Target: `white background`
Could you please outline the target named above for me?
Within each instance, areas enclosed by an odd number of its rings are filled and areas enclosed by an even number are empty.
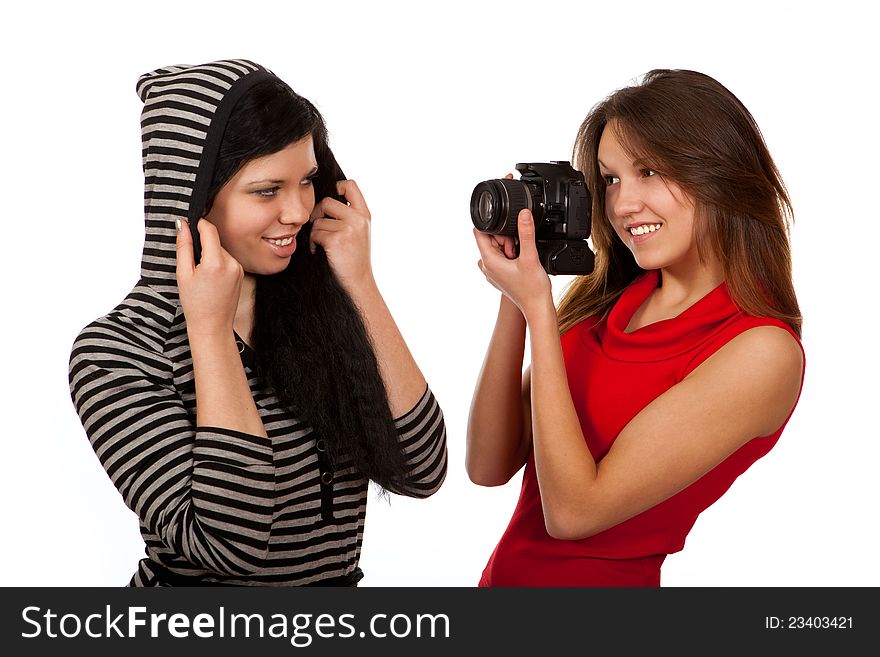
[[[82,326],[113,308],[137,281],[143,235],[137,76],[164,65],[247,57],[263,64],[320,107],[331,131],[331,143],[346,173],[359,182],[373,213],[373,264],[380,287],[446,414],[451,470],[442,490],[426,502],[394,497],[389,505],[371,496],[362,561],[365,586],[474,586],[515,505],[520,475],[503,488],[487,489],[470,484],[464,470],[465,428],[471,393],[493,325],[499,295],[478,272],[467,203],[474,183],[512,171],[515,162],[568,159],[577,128],[592,104],[651,68],[692,68],[713,76],[735,93],[754,114],[789,187],[797,215],[793,236],[796,287],[803,311],[807,372],[801,401],[778,445],[698,520],[683,552],[667,558],[664,586],[880,586],[878,550],[877,301],[875,270],[878,221],[877,9],[863,2],[504,2],[436,3],[154,2],[139,3],[18,3],[6,8],[0,33],[3,67],[0,89],[3,321],[0,585],[120,585],[127,582],[144,550],[136,523],[95,458],[68,397],[67,363],[71,342]]]

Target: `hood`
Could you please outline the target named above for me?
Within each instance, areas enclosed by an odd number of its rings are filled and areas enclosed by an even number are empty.
[[[141,117],[143,166],[145,178],[145,212],[146,234],[140,275],[146,284],[166,289],[167,293],[176,297],[176,219],[188,221],[192,231],[196,235],[196,223],[203,214],[221,140],[230,115],[238,99],[256,83],[274,76],[268,69],[248,60],[223,60],[196,66],[171,66],[158,69],[140,76],[136,90],[144,104]]]

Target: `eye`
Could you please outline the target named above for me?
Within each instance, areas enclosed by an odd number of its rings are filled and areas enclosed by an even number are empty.
[[[646,168],[641,170],[642,176],[645,177],[650,177],[656,175],[655,171],[651,169]]]
[[[619,177],[611,175],[604,175],[603,178],[607,186],[613,185],[619,183]]]
[[[301,185],[306,186],[312,186],[317,178],[319,173],[316,167],[301,183]]]
[[[275,196],[277,192],[280,188],[278,185],[273,187],[264,189],[256,190],[252,193],[257,196],[261,198],[271,198]]]

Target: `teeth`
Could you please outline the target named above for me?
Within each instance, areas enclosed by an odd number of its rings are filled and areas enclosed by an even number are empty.
[[[661,226],[660,224],[655,224],[651,225],[644,225],[633,228],[630,229],[631,234],[635,236],[642,235],[659,230]]]
[[[269,239],[268,241],[273,244],[279,246],[284,246],[288,245],[293,241],[293,237],[289,237],[282,239]]]

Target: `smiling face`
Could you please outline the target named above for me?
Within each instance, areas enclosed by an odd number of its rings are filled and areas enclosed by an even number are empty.
[[[217,193],[210,211],[205,217],[217,228],[222,246],[241,264],[245,272],[266,275],[278,273],[286,268],[296,248],[296,235],[309,218],[315,204],[313,180],[318,170],[311,135],[275,153],[254,159],[244,165]]]
[[[598,157],[600,173],[605,181],[605,205],[607,217],[618,236],[631,251],[638,265],[643,269],[657,269],[681,266],[699,266],[694,228],[695,220],[695,207],[693,201],[677,184],[648,168],[625,151],[611,122],[604,128],[598,148]]]

